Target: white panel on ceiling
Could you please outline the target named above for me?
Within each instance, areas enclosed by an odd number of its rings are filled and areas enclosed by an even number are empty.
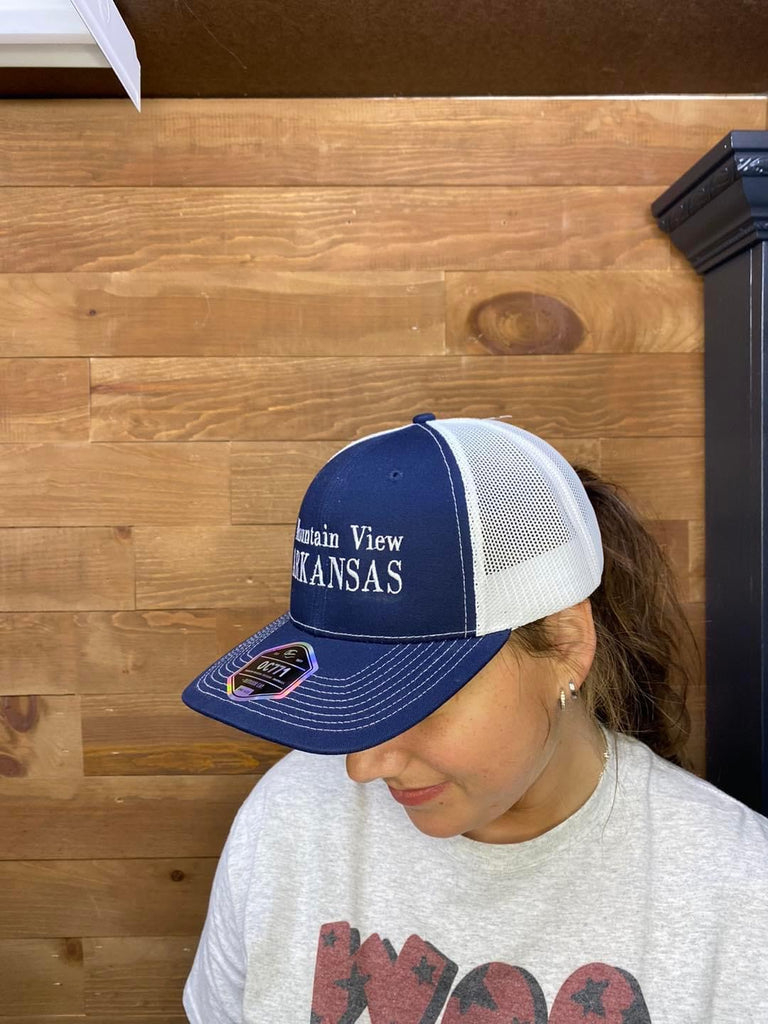
[[[134,42],[113,0],[0,0],[0,66],[13,67],[112,67],[135,105],[140,111],[140,67]]]

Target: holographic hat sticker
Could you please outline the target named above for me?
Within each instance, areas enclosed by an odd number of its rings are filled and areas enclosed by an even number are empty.
[[[266,699],[278,700],[285,697],[299,686],[302,681],[317,671],[318,663],[312,646],[308,643],[296,642],[262,651],[227,679],[227,695],[235,701]]]

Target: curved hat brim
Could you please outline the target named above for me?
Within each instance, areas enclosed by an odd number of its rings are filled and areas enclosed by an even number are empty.
[[[452,697],[497,653],[511,634],[509,629],[479,637],[388,643],[345,640],[313,634],[296,626],[287,613],[232,649],[194,679],[182,693],[183,703],[209,717],[256,736],[302,751],[327,754],[350,753],[380,744],[417,724]]]

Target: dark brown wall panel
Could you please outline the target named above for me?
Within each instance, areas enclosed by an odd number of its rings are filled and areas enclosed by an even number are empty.
[[[405,5],[349,4],[331,0],[315,5],[286,0],[277,7],[266,0],[209,0],[205,5],[185,3],[159,4],[154,0],[119,0],[118,6],[136,43],[145,97],[288,97],[529,96],[765,92],[762,43],[768,30],[765,6],[748,0],[730,0],[726,14],[718,0],[680,0],[675,6],[656,0],[642,4],[620,0],[555,0],[545,6],[535,0],[487,0],[482,4],[456,0]],[[113,72],[105,69],[1,69],[0,94],[42,96],[121,96],[123,91]]]

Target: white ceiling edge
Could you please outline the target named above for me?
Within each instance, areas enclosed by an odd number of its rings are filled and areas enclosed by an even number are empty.
[[[137,110],[141,110],[140,67],[134,41],[113,0],[0,0],[0,67],[112,67]]]

